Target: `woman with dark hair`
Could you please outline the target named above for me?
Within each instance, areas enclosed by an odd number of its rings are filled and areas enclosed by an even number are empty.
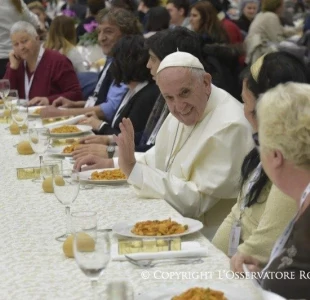
[[[158,7],[154,7],[149,10],[149,14],[145,29],[147,33],[143,35],[146,39],[153,35],[157,32],[163,30],[168,29],[170,24],[170,15],[168,11],[165,7],[159,6]]]
[[[133,124],[135,131],[139,132],[144,130],[148,117],[159,94],[159,90],[152,78],[146,66],[148,58],[148,52],[144,46],[144,38],[139,35],[133,35],[131,36],[125,36],[118,41],[113,48],[111,57],[113,58],[111,65],[110,71],[114,79],[114,83],[117,85],[123,83],[127,85],[129,90],[125,95],[114,117],[110,123],[99,121],[93,122],[93,128],[96,133],[103,135],[111,135],[120,133],[119,125],[123,118],[129,118]]]
[[[244,77],[242,96],[244,103],[244,109],[245,115],[253,128],[256,145],[245,158],[241,170],[241,187],[237,202],[229,214],[219,228],[212,241],[214,245],[231,257],[231,267],[233,271],[239,272],[243,272],[242,266],[247,256],[252,256],[256,259],[263,265],[267,263],[273,246],[275,242],[295,213],[297,208],[293,200],[282,193],[271,183],[261,166],[259,153],[257,149],[258,145],[257,133],[258,129],[256,114],[256,103],[260,95],[281,83],[291,82],[289,81],[304,83],[308,82],[307,70],[303,63],[293,56],[287,53],[281,52],[276,52],[262,57],[252,65]]]
[[[228,37],[223,27],[218,19],[216,10],[212,4],[208,1],[199,1],[191,7],[190,16],[190,23],[192,30],[201,35],[205,42],[206,43],[228,43],[229,41]]]

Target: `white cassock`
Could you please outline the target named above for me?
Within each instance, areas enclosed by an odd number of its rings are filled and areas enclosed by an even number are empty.
[[[133,185],[138,196],[142,198],[157,198],[164,199],[184,216],[189,217],[203,219],[204,223],[213,233],[229,212],[237,197],[240,185],[241,167],[244,157],[253,147],[251,128],[248,122],[244,116],[243,105],[225,91],[212,85],[211,94],[207,103],[203,119],[195,126],[187,126],[177,120],[173,115],[169,114],[157,135],[155,146],[138,158],[133,170],[128,179],[129,183]]]

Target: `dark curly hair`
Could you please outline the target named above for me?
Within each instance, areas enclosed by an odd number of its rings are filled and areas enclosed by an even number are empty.
[[[112,50],[113,61],[110,68],[111,73],[115,81],[115,84],[119,85],[122,82],[126,84],[132,81],[140,82],[147,81],[152,81],[152,76],[146,66],[149,58],[148,50],[144,46],[144,40],[143,36],[139,35],[127,35],[120,39],[115,45]]]
[[[131,11],[121,8],[113,8],[110,10],[104,9],[99,12],[97,16],[97,21],[99,24],[107,20],[109,23],[118,27],[123,35],[129,35],[140,34],[142,33],[141,26],[137,18]]]

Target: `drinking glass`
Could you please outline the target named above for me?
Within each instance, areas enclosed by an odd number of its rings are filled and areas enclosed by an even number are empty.
[[[9,90],[8,94],[7,95],[4,99],[4,104],[5,108],[4,115],[7,119],[7,123],[9,123],[11,117],[11,113],[12,105],[17,103],[17,102],[19,98],[18,91],[16,90]]]
[[[1,79],[0,82],[0,96],[3,100],[4,101],[8,96],[10,89],[10,83],[8,79]]]
[[[41,169],[43,156],[44,154],[47,150],[49,146],[50,142],[50,134],[49,129],[45,128],[29,128],[28,130],[29,134],[29,138],[31,146],[35,153],[39,154],[40,166],[40,171]],[[38,182],[42,182],[43,180],[42,176],[41,174],[39,179],[35,179],[32,181]]]
[[[69,236],[71,232],[70,223],[70,208],[72,204],[78,196],[80,184],[79,179],[79,175],[78,171],[69,169],[63,169],[58,175],[53,173],[53,183],[54,193],[59,202],[65,206],[65,211],[67,218],[66,233],[56,238],[57,241],[65,241],[68,236]]]
[[[62,160],[58,159],[50,159],[46,160],[44,159],[42,163],[41,171],[42,173],[42,177],[45,179],[49,177],[53,177],[53,173],[55,175],[60,175],[62,170]]]
[[[16,103],[12,103],[11,108],[11,116],[13,120],[18,125],[19,129],[20,132],[21,130],[23,125],[26,124],[28,117],[28,101],[19,99],[18,98]]]
[[[93,299],[98,300],[98,294],[97,287],[99,278],[108,264],[110,259],[110,242],[108,232],[97,232],[97,214],[94,212],[74,212],[72,215],[72,227],[74,235],[73,250],[74,248],[74,256],[77,264],[84,274],[90,279],[93,293]]]

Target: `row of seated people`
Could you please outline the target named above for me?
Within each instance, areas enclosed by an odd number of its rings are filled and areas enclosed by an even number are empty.
[[[146,63],[165,100],[156,92],[147,116],[138,116],[145,119],[144,127],[140,131],[136,130],[134,116],[123,114],[117,121],[117,130],[109,133],[123,133],[115,139],[119,147],[118,160],[106,159],[106,143],[111,143],[111,135],[98,139],[93,137],[84,139],[78,150],[87,149],[84,153],[79,152],[75,167],[79,169],[86,164],[90,168],[114,166],[118,163],[141,198],[163,198],[183,215],[203,219],[206,236],[211,237],[231,208],[239,194],[238,201],[216,234],[213,243],[232,257],[232,266],[234,270],[239,270],[246,257],[253,256],[262,264],[266,264],[275,240],[296,211],[294,205],[286,206],[292,199],[287,199],[274,187],[270,188],[270,183],[261,168],[257,151],[253,147],[250,127],[243,114],[242,105],[228,93],[211,84],[211,76],[205,72],[206,67],[196,57],[202,59],[196,46],[197,40],[193,34],[185,29],[158,33],[148,40],[148,49],[144,48],[144,40],[139,36],[124,36],[120,33],[117,40],[105,38],[104,29],[118,29],[117,33],[127,32],[122,27],[103,22],[100,26],[102,46],[112,59],[108,69],[103,69],[99,91],[102,90],[107,74],[111,73],[110,84],[105,88],[107,96],[111,87],[120,88],[118,84],[122,82],[124,90],[120,102],[124,99],[128,102],[115,109],[116,115],[121,115],[130,101],[134,89],[140,86],[139,94],[148,85],[155,91],[155,85],[151,80],[146,68]],[[273,53],[266,56],[253,65],[244,78],[243,89],[245,115],[256,133],[255,103],[258,96],[280,83],[291,81],[308,83],[307,71],[301,62],[288,54],[282,53]],[[237,253],[233,253],[228,236],[234,223],[239,220],[243,229]],[[140,133],[141,139],[148,132],[147,140],[151,140],[148,146],[157,143],[143,156],[136,159],[134,153],[135,148],[138,144],[135,133]],[[130,62],[128,52],[134,58],[137,65],[141,63],[138,73],[131,68],[127,68],[126,62]],[[272,216],[272,209],[280,210],[283,204],[284,214],[279,218],[268,221]],[[96,155],[90,155],[94,142],[105,144]],[[100,106],[81,108],[77,112],[97,112]],[[113,128],[113,123],[104,124],[96,129]],[[55,111],[55,107],[48,107],[42,114]],[[95,118],[91,116],[83,122],[93,122]],[[242,175],[241,193],[239,183],[240,171]],[[123,11],[110,11],[109,14],[119,14]],[[14,73],[10,65],[8,69],[8,75]],[[37,100],[31,99],[33,104],[40,103],[41,99]],[[144,78],[130,77],[143,74]],[[98,94],[96,99],[88,99],[93,102],[99,99]],[[145,102],[149,101],[148,97],[142,97]],[[260,239],[264,240],[264,244],[261,248]],[[15,80],[17,88],[20,81]],[[112,85],[114,79],[117,84]],[[167,118],[168,110],[171,114]],[[177,48],[180,52],[174,53]]]

